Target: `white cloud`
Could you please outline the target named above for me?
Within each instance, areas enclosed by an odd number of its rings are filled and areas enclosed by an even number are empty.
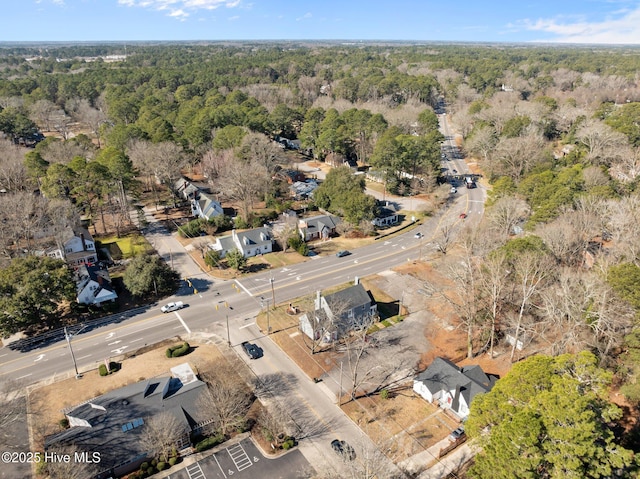
[[[309,12],[308,12],[303,15],[303,16],[296,18],[296,21],[301,21],[299,20],[307,19],[312,17],[312,14]]]
[[[512,27],[516,26],[531,31],[538,31],[552,34],[551,38],[543,39],[549,41],[565,43],[593,43],[616,44],[640,44],[640,6],[634,10],[618,10],[610,13],[603,21],[589,21],[584,17],[560,17],[534,20],[526,19],[515,25],[508,25]]]
[[[236,16],[229,17],[228,20],[231,21],[235,21],[240,19],[240,16],[236,15]]]
[[[213,10],[221,7],[234,8],[241,6],[241,0],[118,0],[119,4],[124,6],[146,8],[159,11],[168,11],[167,15],[171,17],[176,18],[183,21],[194,12],[202,10]],[[62,0],[54,0],[57,1],[64,1]]]

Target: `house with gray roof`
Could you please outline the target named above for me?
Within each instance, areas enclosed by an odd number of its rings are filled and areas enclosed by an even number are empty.
[[[418,374],[414,379],[413,390],[430,403],[437,402],[440,407],[453,413],[462,421],[467,418],[472,400],[478,395],[490,391],[497,380],[497,376],[486,374],[479,365],[459,367],[445,358],[437,357],[426,370]]]
[[[219,252],[221,258],[225,257],[227,252],[233,249],[238,249],[243,255],[246,258],[263,254],[269,253],[273,251],[273,240],[269,228],[265,227],[262,227],[240,232],[233,230],[231,235],[216,238],[216,243],[211,244],[210,248]]]
[[[195,193],[194,197],[191,201],[192,212],[194,216],[197,216],[206,220],[210,220],[212,218],[224,214],[221,204],[210,195],[201,191]]]
[[[368,324],[373,317],[377,316],[377,306],[370,295],[359,282],[358,284],[325,296],[318,291],[314,304],[314,311],[302,315],[299,320],[301,331],[309,337],[315,340],[322,339],[326,343],[337,340],[355,329],[359,329]]]
[[[108,301],[114,302],[118,297],[112,285],[110,277],[107,269],[102,269],[94,265],[80,265],[76,271],[75,275],[78,303],[89,305],[100,305]]]
[[[340,220],[337,216],[323,214],[307,218],[300,219],[298,225],[298,229],[302,239],[306,242],[317,239],[327,239],[336,234],[336,228],[340,221]]]
[[[184,428],[184,434],[175,446],[179,449],[188,446],[190,434],[198,431],[212,420],[205,409],[201,407],[201,399],[207,392],[207,385],[198,379],[189,366],[185,364],[172,368],[172,376],[158,377],[135,383],[109,392],[65,411],[70,427],[64,431],[45,437],[45,451],[61,446],[73,445],[81,451],[100,454],[100,472],[96,478],[117,477],[137,469],[142,462],[148,458],[149,452],[142,447],[140,439],[145,429],[145,424],[154,416],[165,412],[173,415]]]

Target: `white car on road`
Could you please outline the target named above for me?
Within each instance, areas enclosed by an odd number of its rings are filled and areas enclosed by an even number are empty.
[[[161,307],[161,311],[164,313],[173,312],[171,311],[176,311],[183,308],[184,306],[183,302],[179,301],[177,302],[172,302],[165,305]]]

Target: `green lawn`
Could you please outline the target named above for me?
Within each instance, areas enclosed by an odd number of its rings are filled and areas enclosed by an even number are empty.
[[[138,254],[151,249],[151,246],[144,237],[138,234],[132,234],[127,236],[118,238],[116,237],[106,237],[97,239],[100,243],[100,247],[104,248],[108,248],[114,260],[125,258],[130,258]]]

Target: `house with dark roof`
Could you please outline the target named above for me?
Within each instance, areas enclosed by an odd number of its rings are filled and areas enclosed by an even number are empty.
[[[478,395],[489,392],[499,377],[492,375],[486,374],[479,365],[458,367],[450,361],[441,357],[437,357],[426,370],[418,374],[414,379],[413,390],[426,400],[432,403],[437,402],[440,407],[453,413],[462,421],[467,418],[472,400]]]
[[[322,339],[326,343],[337,340],[355,329],[361,328],[369,323],[373,317],[377,316],[377,305],[370,295],[359,282],[358,284],[331,294],[324,296],[318,291],[314,304],[314,311],[302,315],[299,319],[299,325],[302,332],[314,340]]]
[[[219,252],[221,258],[225,257],[227,252],[233,249],[238,249],[243,255],[246,258],[272,252],[273,248],[273,240],[269,228],[265,227],[262,227],[240,232],[233,230],[231,235],[216,238],[216,243],[210,245],[210,248]]]
[[[95,265],[83,265],[79,266],[75,273],[78,303],[89,305],[100,305],[108,301],[115,301],[118,297],[112,285],[109,274],[107,269],[102,269]]]
[[[202,406],[201,397],[207,393],[206,383],[199,381],[187,363],[171,369],[172,376],[159,377],[139,382],[114,390],[64,411],[70,427],[64,431],[45,437],[45,450],[54,449],[58,446],[74,445],[81,451],[100,454],[100,473],[95,477],[102,478],[120,476],[136,469],[150,454],[142,445],[140,439],[150,418],[161,413],[168,413],[174,416],[184,428],[184,434],[175,446],[180,449],[190,444],[190,434],[198,431],[212,420]]]
[[[340,221],[338,217],[331,215],[322,214],[307,218],[300,219],[298,225],[298,229],[301,237],[305,242],[317,239],[327,239],[336,234],[336,228]]]

